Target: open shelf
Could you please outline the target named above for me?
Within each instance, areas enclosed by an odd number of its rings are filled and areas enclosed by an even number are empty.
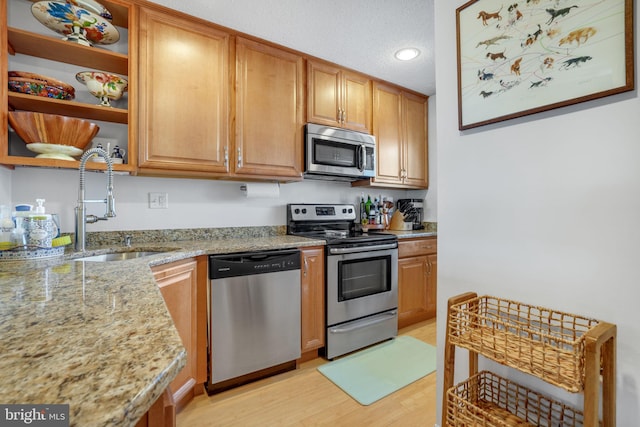
[[[19,93],[9,92],[8,97],[8,102],[10,107],[16,110],[25,110],[43,113],[70,116],[79,118],[126,124],[128,123],[128,110],[121,109],[88,104],[24,94]]]
[[[68,160],[48,159],[42,159],[34,157],[18,156],[9,156],[2,159],[2,164],[6,166],[32,166],[56,168],[71,169],[79,169],[80,162],[76,160],[72,161]],[[130,174],[135,172],[135,166],[128,164],[113,164],[113,172],[125,172]],[[105,163],[97,162],[86,162],[86,170],[106,170],[107,168]]]
[[[128,56],[123,54],[96,47],[88,47],[51,37],[41,35],[15,28],[8,27],[8,41],[14,52],[46,59],[116,73],[123,75],[128,75]]]

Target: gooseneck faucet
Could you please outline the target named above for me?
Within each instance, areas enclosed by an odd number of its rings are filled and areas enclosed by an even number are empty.
[[[113,194],[113,166],[112,161],[107,152],[100,148],[93,148],[88,150],[81,156],[79,169],[80,171],[80,180],[77,205],[75,209],[75,250],[84,252],[86,244],[86,224],[108,219],[116,216],[115,209],[115,200]],[[85,177],[86,161],[95,154],[101,156],[105,161],[107,165],[107,174],[108,178],[106,199],[98,200],[85,200]],[[106,203],[106,214],[102,217],[98,217],[94,215],[86,215],[86,203]]]

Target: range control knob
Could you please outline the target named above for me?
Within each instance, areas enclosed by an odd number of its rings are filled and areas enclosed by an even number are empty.
[[[307,213],[307,209],[305,208],[303,208],[302,211],[303,214],[306,214]]]

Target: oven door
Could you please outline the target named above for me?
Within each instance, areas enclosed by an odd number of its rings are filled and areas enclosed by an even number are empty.
[[[383,244],[374,247],[346,248],[329,248],[327,259],[327,274],[326,278],[327,286],[327,325],[331,326],[390,310],[397,308],[398,300],[398,287],[397,272],[398,256],[397,243]]]

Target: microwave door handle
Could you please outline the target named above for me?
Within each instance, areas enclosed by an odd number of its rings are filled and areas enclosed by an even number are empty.
[[[359,148],[358,168],[360,172],[364,172],[365,167],[366,155],[366,148],[364,144],[361,144]]]

